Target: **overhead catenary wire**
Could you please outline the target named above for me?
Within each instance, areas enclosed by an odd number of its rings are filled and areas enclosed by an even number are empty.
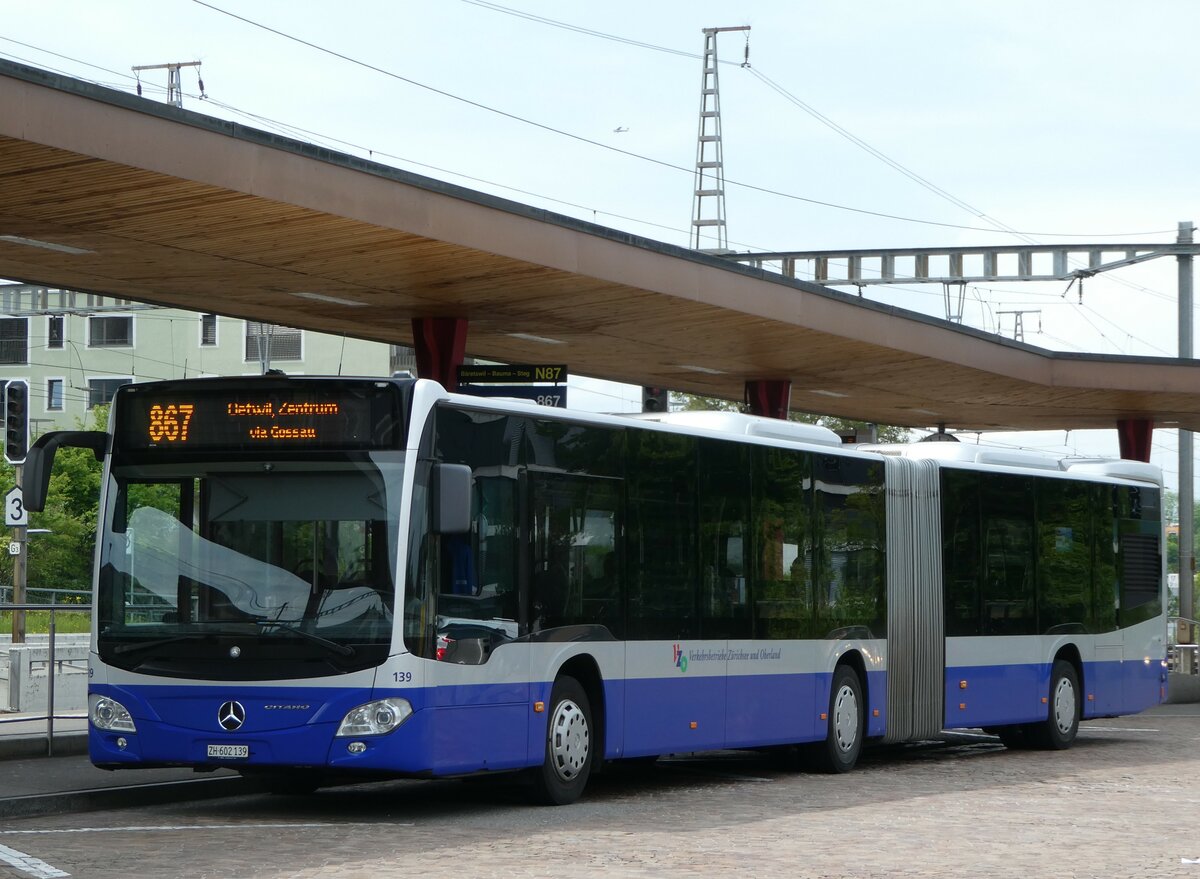
[[[416,165],[420,167],[427,167],[444,174],[452,174],[491,186],[495,186],[511,190],[531,197],[545,199],[549,201],[567,206],[579,211],[589,211],[594,214],[601,214],[614,217],[631,222],[645,224],[652,227],[666,229],[683,234],[687,231],[676,226],[672,226],[651,221],[632,216],[611,211],[606,211],[596,208],[560,199],[555,199],[549,196],[545,196],[529,190],[512,187],[507,187],[503,184],[498,183],[481,178],[464,175],[448,169],[429,165],[399,156],[349,143],[333,137],[334,142],[340,142],[352,146],[357,149],[363,150],[373,155],[378,154],[400,161]],[[127,79],[132,79],[131,77],[118,71],[109,70],[98,65],[92,65],[79,59],[56,52],[49,52],[49,50],[44,50],[31,44],[5,37],[0,39],[6,39],[19,45],[34,49],[36,51],[45,51],[54,56],[60,58],[78,63],[82,63],[111,74],[117,76]],[[588,29],[580,28],[579,30],[590,35],[600,37],[617,39],[622,42],[627,42],[633,45],[638,45],[645,48],[668,51],[672,54],[676,54],[693,58],[701,57],[694,53],[681,51],[669,50],[649,44],[614,37],[595,31]],[[273,122],[266,117],[254,114],[247,114],[232,105],[221,102],[214,102],[230,112],[240,113],[256,120],[261,124]],[[314,132],[294,126],[289,126],[282,123],[276,123],[277,127],[290,132],[294,135],[295,132],[303,132],[310,136],[322,136]],[[235,16],[234,17],[271,31],[287,37],[290,39],[296,39],[283,33],[251,21],[241,16]],[[488,8],[503,9],[499,4],[484,3],[473,0],[466,0],[466,2],[471,2],[475,5]],[[205,3],[195,0],[201,5],[222,13],[228,15],[232,15],[209,3]],[[558,26],[567,26],[560,23],[547,19],[542,23],[549,23]],[[306,41],[299,41],[323,51],[329,51]],[[691,173],[691,169],[685,169],[680,166],[671,166],[667,163],[671,167]],[[607,149],[612,148],[607,145],[592,141],[588,141]],[[1080,235],[1083,233],[1039,233],[1042,234],[1061,234]],[[636,154],[626,150],[616,150],[620,152],[631,155],[638,156]],[[343,57],[355,63],[362,63],[350,58],[339,54],[339,57]],[[962,202],[963,206],[968,209],[975,210],[969,204]],[[1101,337],[1112,344],[1111,340],[1101,332]],[[542,17],[534,16],[521,16],[528,17],[541,21]],[[1157,293],[1147,288],[1140,288],[1151,294]],[[981,307],[988,307],[983,301],[980,296]],[[383,73],[388,73],[379,68],[371,68]],[[951,199],[956,198],[947,192],[947,197]],[[864,146],[864,149],[872,149],[869,144]],[[1125,233],[1128,234],[1150,234],[1148,233]],[[887,157],[880,153],[884,161]],[[964,227],[958,226],[958,228],[975,228],[973,227]],[[1022,234],[1040,234],[1038,233],[1019,233]],[[1144,340],[1137,340],[1149,345],[1151,343],[1145,343]],[[407,82],[413,82],[402,77]],[[848,209],[844,206],[835,206]],[[736,62],[729,62],[728,63],[733,64]],[[157,91],[162,91],[162,89],[157,89]],[[920,291],[910,291],[914,293]],[[1162,296],[1161,293],[1156,295]],[[836,125],[836,123],[831,124]]]
[[[504,110],[427,84],[339,51],[327,47],[215,5],[205,0],[191,0],[195,4],[316,51],[379,74],[492,114],[585,144],[692,176],[695,169],[618,147]],[[912,217],[825,201],[725,177],[726,185],[813,205],[870,216],[915,224],[972,231],[994,232],[998,229]],[[1031,236],[1054,237],[1056,232],[1021,232],[1013,229],[1011,234]],[[1081,233],[1069,233],[1072,237]]]
[[[1001,231],[1018,236],[1069,237],[1129,237],[1164,234],[1174,231],[1170,229],[1122,233],[1074,233],[1022,232],[995,219],[893,159],[795,95],[763,72],[760,65],[752,66],[744,62],[719,59],[718,64],[745,69],[765,85],[824,125],[877,159],[966,212],[992,224],[996,228],[977,231]],[[538,23],[632,46],[697,60],[704,58],[701,54],[658,45],[529,13],[486,0],[461,0],[467,4],[529,20]]]

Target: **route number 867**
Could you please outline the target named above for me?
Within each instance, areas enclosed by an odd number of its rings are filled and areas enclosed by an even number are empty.
[[[194,409],[194,404],[171,404],[165,405],[155,404],[150,407],[149,416],[148,438],[152,442],[187,442],[189,425]]]

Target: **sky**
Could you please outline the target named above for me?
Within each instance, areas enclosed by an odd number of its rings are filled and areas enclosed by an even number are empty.
[[[742,67],[748,36],[738,32],[718,35],[729,247],[757,251],[1043,243],[1173,243],[1179,221],[1200,221],[1200,169],[1193,155],[1200,136],[1200,78],[1189,61],[1200,24],[1196,0],[1016,0],[990,4],[943,0],[860,0],[854,4],[756,0],[736,4],[698,0],[586,3],[543,0],[319,3],[308,0],[90,0],[0,1],[0,56],[133,92],[133,66],[199,60],[204,98],[194,69],[183,69],[184,106],[683,247],[689,245],[704,28],[748,25],[749,67]],[[1165,259],[1095,277],[1067,291],[1066,284],[973,284],[966,293],[965,324],[1012,337],[1014,311],[1023,311],[1025,342],[1058,351],[1175,356],[1178,342],[1176,261]],[[1116,431],[990,435],[985,440],[1063,453],[1117,455]],[[868,298],[945,317],[941,287],[867,287]],[[1177,477],[1177,436],[1157,429],[1152,457],[1171,486]],[[571,403],[613,409],[633,395],[582,382]],[[166,71],[142,72],[143,97],[164,100]]]

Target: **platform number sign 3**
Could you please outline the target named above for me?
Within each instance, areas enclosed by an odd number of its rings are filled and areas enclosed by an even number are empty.
[[[23,493],[19,487],[14,487],[5,496],[5,524],[9,527],[27,526],[29,521],[28,511],[23,502]]]

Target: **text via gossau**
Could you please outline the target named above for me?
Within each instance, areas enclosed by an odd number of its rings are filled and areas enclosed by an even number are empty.
[[[696,649],[688,651],[688,663],[712,661],[766,661],[779,660],[783,657],[781,648],[761,648],[754,650],[744,650],[733,648],[729,649],[713,650]]]

